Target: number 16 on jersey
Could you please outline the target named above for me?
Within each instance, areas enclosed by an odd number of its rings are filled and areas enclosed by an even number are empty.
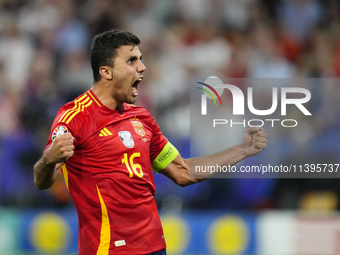
[[[140,153],[138,152],[134,152],[129,158],[127,153],[124,153],[124,157],[122,160],[123,165],[125,163],[127,170],[128,168],[129,173],[129,177],[132,178],[134,173],[140,178],[144,177],[143,176],[143,173],[142,168],[139,164],[133,163],[134,158],[136,157],[140,157]],[[137,170],[138,168],[139,170],[139,171]]]

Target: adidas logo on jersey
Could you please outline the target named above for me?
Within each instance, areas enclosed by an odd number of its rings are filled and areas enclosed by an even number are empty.
[[[110,136],[113,134],[105,127],[100,131],[99,136]]]

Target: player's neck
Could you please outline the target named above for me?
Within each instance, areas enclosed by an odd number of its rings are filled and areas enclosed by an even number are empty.
[[[117,103],[111,96],[111,94],[106,87],[102,84],[100,84],[100,81],[96,83],[95,82],[91,89],[93,92],[101,102],[104,105],[109,108],[113,110],[120,110],[123,108],[123,104],[119,105]]]

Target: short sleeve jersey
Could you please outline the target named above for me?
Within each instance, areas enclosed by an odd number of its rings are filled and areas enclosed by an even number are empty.
[[[103,105],[91,90],[90,90],[60,109],[53,123],[47,149],[58,135],[68,132],[74,137],[74,155],[66,161],[62,168],[65,181],[70,194],[78,213],[79,223],[79,255],[108,254],[147,254],[166,248],[163,232],[154,197],[155,189],[152,168],[156,171],[161,170],[177,156],[178,152],[163,135],[152,116],[143,108],[125,104],[122,110],[112,110]]]

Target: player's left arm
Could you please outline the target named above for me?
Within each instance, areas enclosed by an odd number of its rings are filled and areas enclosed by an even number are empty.
[[[159,172],[161,173],[169,178],[177,184],[182,187],[206,180],[213,176],[213,174],[207,173],[200,173],[198,178],[195,172],[195,178],[190,177],[190,166],[211,166],[217,164],[221,166],[231,166],[236,164],[245,158],[259,154],[262,150],[266,148],[268,135],[267,135],[262,127],[250,127],[245,133],[242,143],[233,147],[214,154],[196,158],[187,159],[183,159],[179,153],[174,160],[163,169]]]

